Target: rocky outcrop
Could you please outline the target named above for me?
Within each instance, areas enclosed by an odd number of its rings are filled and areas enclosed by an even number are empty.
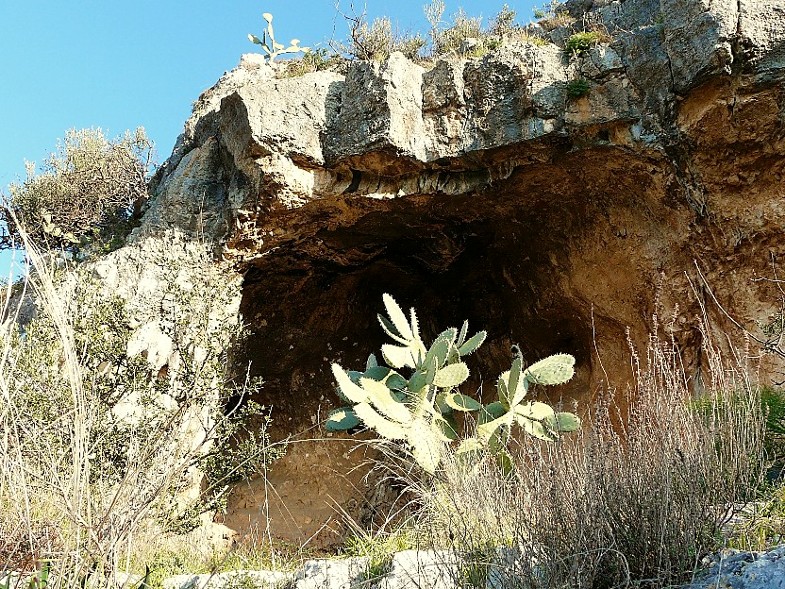
[[[423,587],[446,589],[464,587],[466,571],[471,566],[447,551],[419,551],[409,550],[392,555],[389,571],[377,579],[367,579],[367,558],[309,560],[299,570],[290,574],[262,571],[240,571],[215,575],[183,575],[166,579],[163,585],[165,589],[216,589],[237,585],[239,579],[246,579],[257,587],[285,587],[293,589],[344,589],[366,585],[387,589],[417,589]],[[731,589],[782,589],[785,585],[785,545],[764,552],[725,551],[707,558],[707,565],[696,573],[693,581],[682,589],[710,589],[720,587]],[[495,563],[487,567],[488,571],[484,576],[484,588],[489,589],[502,589],[521,586],[524,577],[512,566],[503,570]]]
[[[578,22],[608,31],[609,41],[573,57],[556,44],[509,43],[480,59],[441,59],[423,66],[394,53],[385,63],[351,63],[346,74],[319,72],[295,78],[283,77],[259,56],[247,56],[199,99],[174,152],[153,180],[154,197],[129,249],[172,229],[206,243],[244,276],[240,313],[253,331],[242,353],[266,382],[261,401],[271,407],[278,436],[314,430],[335,402],[328,362],[357,367],[382,341],[374,319],[384,291],[419,310],[425,333],[465,320],[490,332],[473,381],[477,386],[509,366],[510,345],[518,343],[529,361],[557,352],[573,353],[578,361],[578,376],[559,394],[582,403],[607,379],[622,386],[629,372],[627,329],[633,342],[645,341],[655,311],[680,309],[671,326],[692,376],[701,373],[700,337],[692,321],[700,302],[712,302],[706,286],[689,280],[698,264],[713,292],[741,323],[753,326],[777,306],[777,285],[764,281],[783,252],[785,148],[785,4],[780,0],[629,0],[615,3],[584,0],[569,5]],[[293,490],[288,508],[280,506],[281,535],[311,537],[326,520],[318,509],[346,497],[355,483],[336,482],[352,459],[342,443],[310,442],[295,446],[270,474],[278,490]],[[264,520],[257,498],[267,497],[262,484],[230,500],[230,524],[238,529]],[[570,86],[580,79],[588,92],[571,98]],[[550,38],[562,41],[569,32],[554,30]],[[712,304],[706,308],[722,324],[722,316]]]
[[[391,555],[389,565],[384,572],[373,573],[368,557],[308,560],[297,570],[291,573],[264,571],[237,571],[212,575],[180,575],[165,579],[162,584],[165,589],[219,589],[235,587],[241,584],[262,589],[347,589],[366,586],[381,589],[418,589],[424,587],[432,589],[456,589],[462,586],[460,568],[461,561],[456,555],[447,551],[427,551],[407,550]],[[497,585],[492,580],[487,583],[487,589],[503,589],[504,585]]]
[[[707,566],[697,574],[695,579],[690,585],[685,585],[684,589],[707,589],[721,587],[732,589],[780,589],[785,588],[785,546],[780,546],[765,552],[750,552],[730,550],[714,555],[710,558]]]

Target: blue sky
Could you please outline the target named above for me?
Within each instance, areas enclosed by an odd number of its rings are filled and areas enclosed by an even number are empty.
[[[176,2],[169,0],[0,0],[0,192],[7,193],[7,185],[24,177],[24,160],[42,162],[69,128],[101,127],[113,137],[141,125],[155,143],[159,162],[168,156],[194,101],[200,93],[238,63],[241,54],[257,50],[246,38],[246,34],[262,32],[262,12],[273,13],[277,39],[284,43],[297,36],[303,45],[326,46],[331,37],[344,38],[348,28],[336,9],[336,0],[224,0]],[[421,0],[367,0],[353,3],[355,7],[366,6],[369,17],[388,15],[401,30],[428,30]],[[485,23],[503,7],[504,0],[445,0],[447,16],[462,7],[469,15],[485,17]],[[518,13],[518,22],[525,23],[532,18],[533,1],[506,3]],[[339,10],[351,13],[350,0],[339,0]],[[0,260],[0,272],[8,265]]]

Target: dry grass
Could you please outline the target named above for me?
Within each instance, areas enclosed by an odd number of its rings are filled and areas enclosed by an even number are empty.
[[[410,483],[402,502],[416,506],[419,518],[412,544],[454,549],[465,556],[465,566],[457,571],[464,586],[482,586],[491,575],[500,587],[663,587],[684,581],[703,555],[721,546],[730,508],[753,499],[765,472],[763,415],[758,388],[742,358],[724,359],[709,342],[704,347],[705,368],[700,383],[686,378],[674,341],[652,336],[643,356],[632,356],[633,385],[621,395],[627,402],[622,409],[609,400],[592,409],[581,432],[552,445],[528,439],[516,448],[516,470],[513,477],[501,475],[491,456],[472,463],[452,456],[434,481],[416,478],[396,447],[387,444],[387,460],[401,468],[393,475]],[[99,451],[117,440],[106,438],[105,416],[90,384],[91,367],[86,364],[75,333],[73,314],[64,303],[45,262],[31,247],[30,254],[39,274],[33,285],[43,312],[50,316],[57,335],[53,366],[41,364],[40,371],[52,370],[64,384],[56,415],[49,419],[30,419],[29,399],[15,376],[14,315],[8,308],[0,332],[0,472],[0,578],[9,571],[33,572],[49,561],[52,569],[51,586],[102,586],[123,582],[119,572],[153,561],[150,537],[158,534],[154,515],[178,492],[210,442],[210,427],[200,443],[173,434],[189,430],[200,397],[166,414],[149,429],[132,427],[123,441],[123,468],[107,470]],[[188,549],[177,548],[171,566],[195,570],[226,566],[226,559],[210,563]],[[359,550],[377,555],[371,539],[359,542]],[[696,410],[696,392],[709,399]],[[238,562],[265,558],[252,552]]]
[[[28,253],[38,271],[34,283],[41,313],[48,314],[57,330],[56,367],[41,365],[41,371],[58,370],[64,374],[64,388],[51,394],[66,392],[58,401],[59,416],[52,420],[37,418],[29,413],[30,394],[13,365],[18,359],[14,344],[16,326],[12,318],[3,324],[2,340],[5,346],[0,371],[0,491],[2,536],[6,544],[0,558],[0,571],[40,568],[45,560],[51,563],[53,586],[73,586],[92,578],[97,585],[116,581],[116,575],[129,561],[133,542],[156,502],[181,484],[198,451],[183,443],[161,444],[157,435],[181,430],[189,421],[188,411],[175,411],[156,423],[157,431],[134,434],[135,427],[122,440],[107,438],[106,413],[100,400],[93,397],[90,388],[85,386],[85,366],[75,340],[72,320],[52,280],[52,275],[41,256],[29,248]],[[104,447],[123,442],[124,464],[119,472],[108,472],[101,456]]]
[[[748,381],[744,367],[727,368],[713,348],[703,350],[711,361],[708,385],[713,411],[697,413],[691,406],[693,384],[685,376],[673,343],[652,337],[644,358],[633,357],[634,384],[625,394],[629,404],[623,411],[610,401],[596,407],[583,431],[556,444],[526,442],[517,448],[515,477],[503,477],[490,457],[472,465],[453,457],[434,484],[412,481],[412,487],[422,507],[423,519],[419,526],[433,546],[454,548],[466,556],[459,582],[482,586],[490,574],[504,587],[534,587],[551,588],[664,587],[686,580],[703,555],[723,545],[722,529],[729,515],[728,507],[750,499],[764,474],[762,443],[764,421],[755,383]]]
[[[34,291],[38,317],[21,329],[16,320],[16,310],[6,297],[5,321],[0,325],[0,582],[7,573],[40,570],[46,562],[51,570],[49,587],[114,586],[129,582],[123,571],[142,570],[157,557],[149,551],[153,545],[186,555],[188,567],[200,568],[211,557],[209,544],[203,541],[200,559],[181,536],[164,534],[165,528],[185,522],[179,517],[192,512],[195,518],[207,498],[199,494],[205,487],[200,468],[218,447],[224,424],[230,417],[220,413],[225,357],[207,352],[198,357],[187,350],[198,349],[175,338],[180,365],[166,374],[159,373],[143,359],[126,356],[126,335],[113,333],[112,317],[98,316],[98,332],[86,335],[80,331],[93,308],[74,308],[75,297],[68,297],[68,280],[58,280],[50,263],[56,256],[43,256],[28,242],[27,252],[35,269],[26,286]],[[238,468],[245,468],[255,456],[244,455]],[[205,328],[210,341],[221,342],[219,335]],[[183,319],[196,326],[200,318],[190,315]],[[80,273],[69,276],[79,290]],[[205,488],[218,489],[222,481],[214,480]],[[262,430],[259,443],[267,443]]]

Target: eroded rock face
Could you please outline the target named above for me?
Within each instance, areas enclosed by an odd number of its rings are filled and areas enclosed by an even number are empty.
[[[607,378],[622,385],[629,376],[627,329],[633,342],[642,343],[651,329],[658,283],[667,309],[681,308],[674,329],[692,373],[701,371],[700,336],[692,319],[709,294],[704,286],[689,287],[698,265],[718,298],[745,325],[765,318],[778,301],[773,283],[752,280],[771,276],[771,263],[783,254],[785,211],[785,3],[780,0],[630,0],[572,3],[572,12],[607,27],[613,41],[570,59],[557,45],[509,45],[476,60],[444,59],[425,69],[396,53],[385,63],[353,63],[344,77],[330,71],[283,79],[258,57],[248,56],[200,98],[173,155],[154,180],[155,198],[134,241],[173,227],[210,242],[244,274],[241,314],[254,331],[244,355],[267,383],[261,401],[271,406],[277,436],[300,432],[321,437],[317,424],[336,403],[328,362],[356,368],[383,340],[375,320],[383,291],[418,309],[425,333],[433,334],[466,318],[491,336],[476,360],[475,385],[492,380],[510,364],[510,345],[519,344],[529,362],[557,351],[575,354],[579,376],[557,394],[584,403]],[[281,479],[304,488],[285,535],[310,537],[324,521],[306,514],[326,499],[308,494],[309,464],[320,464],[316,478],[325,479],[324,469],[344,469],[344,451],[308,453],[292,446]],[[586,79],[589,92],[577,100],[567,94],[570,80]],[[242,494],[234,501],[248,512],[248,526],[261,521]]]

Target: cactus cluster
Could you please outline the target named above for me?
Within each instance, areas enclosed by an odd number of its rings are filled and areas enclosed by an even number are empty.
[[[517,424],[528,434],[544,440],[555,440],[561,432],[573,431],[579,427],[579,419],[571,413],[558,413],[545,403],[524,400],[532,384],[552,385],[568,381],[573,375],[574,358],[566,354],[551,356],[523,370],[520,356],[515,359],[511,369],[500,376],[497,384],[498,400],[487,405],[458,391],[458,387],[469,378],[469,369],[463,359],[479,348],[486,338],[486,332],[481,331],[468,338],[468,321],[460,329],[450,328],[440,333],[428,348],[421,339],[416,312],[412,308],[408,317],[389,294],[383,294],[383,301],[388,315],[377,315],[382,328],[396,344],[383,344],[381,351],[383,365],[371,353],[364,371],[347,371],[335,362],[332,366],[340,397],[348,404],[331,412],[325,425],[329,431],[344,431],[363,424],[384,438],[404,443],[418,464],[428,473],[434,473],[441,461],[446,445],[459,439],[455,413],[477,413],[476,434],[460,442],[457,453],[490,450],[504,466],[511,464],[507,449],[513,426]]]
[[[310,47],[299,47],[300,39],[292,39],[288,47],[275,41],[272,21],[274,16],[270,13],[266,12],[262,15],[267,24],[261,39],[252,34],[248,34],[248,39],[253,43],[261,46],[272,63],[278,55],[289,53],[299,53],[297,52],[307,53],[310,51]]]

